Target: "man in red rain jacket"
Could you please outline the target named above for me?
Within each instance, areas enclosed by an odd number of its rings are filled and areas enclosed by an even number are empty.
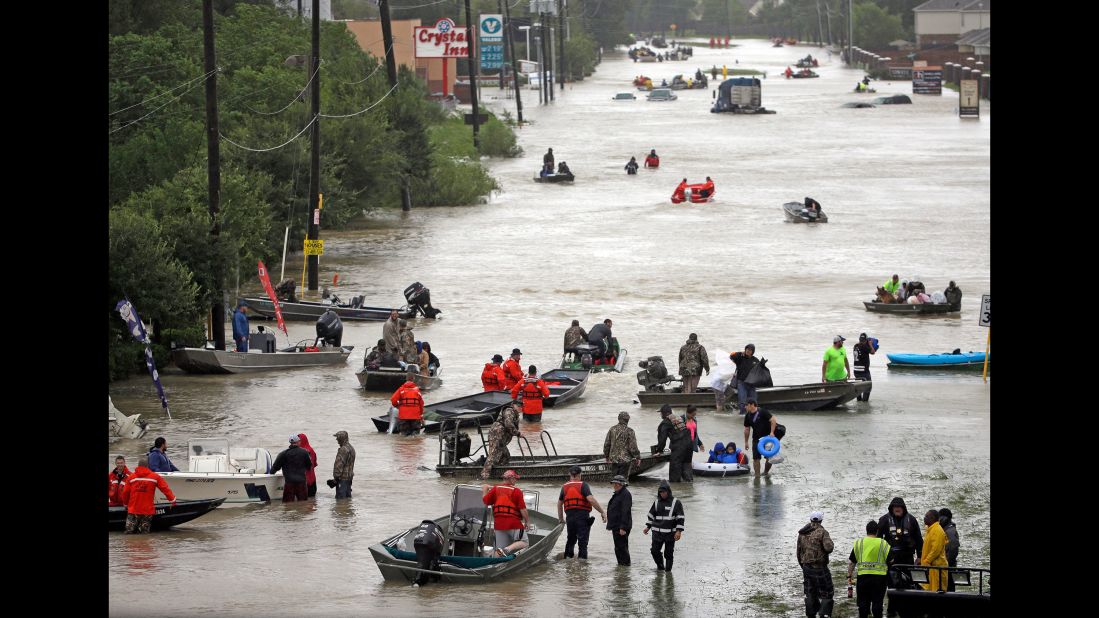
[[[155,503],[155,493],[158,488],[171,502],[175,507],[176,499],[174,494],[164,479],[148,467],[149,459],[146,454],[139,458],[137,469],[126,479],[122,491],[122,500],[127,506],[127,516],[125,530],[126,534],[145,533],[150,532],[152,517],[156,512]]]

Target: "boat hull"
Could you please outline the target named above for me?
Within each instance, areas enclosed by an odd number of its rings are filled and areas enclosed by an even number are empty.
[[[219,506],[224,502],[223,498],[207,500],[188,500],[178,499],[175,507],[169,503],[156,505],[150,528],[155,531],[162,530],[191,521],[211,511]],[[113,506],[108,508],[109,531],[124,531],[127,514],[127,508],[123,506]]]
[[[913,369],[918,370],[922,369],[945,370],[980,370],[984,368],[986,356],[984,352],[970,352],[961,354],[891,354],[887,355],[890,361],[886,366],[890,369]],[[988,365],[990,369],[991,364],[989,359]]]
[[[607,463],[602,453],[591,455],[555,455],[513,456],[508,464],[490,469],[490,478],[502,478],[503,473],[509,469],[515,470],[525,482],[534,480],[551,481],[560,481],[568,478],[570,468],[575,465],[581,468],[584,481],[610,481],[616,473],[617,464]],[[435,470],[442,476],[461,478],[475,478],[480,476],[484,464],[468,463],[469,464],[437,465]],[[642,453],[640,464],[630,467],[630,479],[670,461],[670,452],[656,454]]]
[[[872,381],[846,381],[760,388],[756,392],[756,399],[760,406],[772,411],[811,411],[832,409],[855,399],[857,395],[871,388]],[[644,391],[638,392],[638,399],[642,406],[660,406],[666,404],[676,407],[691,405],[702,407],[714,407],[716,399],[712,388],[704,387],[693,393]],[[732,408],[738,405],[738,396],[734,389],[726,393],[725,408]]]
[[[172,350],[171,355],[173,362],[181,369],[188,373],[207,374],[245,373],[292,368],[318,366],[345,363],[353,348],[352,346],[346,346],[330,352],[326,349],[316,352],[286,352],[282,351],[270,353],[228,351],[193,348],[183,348]]]
[[[360,385],[365,390],[373,391],[394,392],[406,381],[407,372],[403,370],[368,370],[364,368],[355,373]],[[419,374],[414,374],[414,383],[423,391],[432,390],[442,385],[442,378],[438,376],[423,376]]]
[[[324,303],[305,301],[291,303],[280,301],[279,305],[283,320],[300,321],[315,321],[328,310],[334,311],[342,320],[363,321],[384,321],[388,319],[393,308],[373,307],[360,307],[354,308]],[[275,319],[274,303],[269,299],[256,297],[242,299],[248,303],[249,309],[262,318]],[[411,319],[416,317],[415,309],[399,308],[400,318]]]
[[[828,223],[828,218],[826,214],[821,213],[815,217],[810,217],[807,212],[803,204],[798,202],[790,202],[783,205],[783,212],[786,220],[795,223]]]
[[[616,338],[612,337],[611,349],[615,351],[614,356],[617,362],[613,365],[603,364],[593,364],[588,371],[595,373],[610,371],[621,372],[625,366],[627,355],[627,349],[620,347]],[[563,357],[560,369],[581,370],[585,369],[581,359],[574,354],[570,353],[566,353]]]
[[[907,315],[922,315],[956,313],[960,313],[960,309],[954,307],[948,303],[923,303],[919,304],[897,303],[885,303],[873,301],[864,301],[864,305],[867,311],[879,313],[883,313]]]
[[[554,183],[573,182],[575,179],[575,175],[571,174],[558,174],[542,177],[541,176],[532,178],[534,181],[540,183]]]
[[[692,462],[692,471],[695,476],[707,477],[728,478],[740,476],[747,476],[750,472],[750,468],[745,464],[737,464],[715,463]]]
[[[513,402],[509,391],[499,390],[484,392],[428,405],[424,407],[423,428],[423,433],[438,433],[442,420],[460,414],[478,413],[483,414],[476,421],[472,420],[462,423],[472,425],[479,421],[481,425],[490,425],[504,408]],[[387,414],[370,418],[379,432],[388,432],[390,424],[390,418]]]
[[[243,474],[208,472],[172,472],[160,474],[165,480],[178,500],[197,500],[224,499],[224,507],[233,507],[268,503],[272,500],[281,500],[284,488],[284,478],[282,474]],[[167,498],[158,490],[155,497],[158,503],[167,502]]]

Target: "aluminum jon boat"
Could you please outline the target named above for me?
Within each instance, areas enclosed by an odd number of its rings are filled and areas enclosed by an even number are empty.
[[[178,500],[174,506],[170,503],[157,504],[151,523],[151,530],[162,530],[191,521],[215,509],[224,502],[226,498],[216,499],[188,500]],[[127,514],[127,506],[108,506],[108,526],[110,531],[124,531]]]
[[[918,304],[898,303],[885,303],[873,301],[864,301],[864,305],[867,311],[879,313],[884,313],[908,315],[920,315],[933,314],[960,313],[960,309],[955,309],[950,303],[922,303]]]
[[[502,409],[512,403],[513,399],[508,391],[501,390],[497,391],[488,391],[435,403],[425,406],[423,417],[423,433],[435,433],[439,431],[439,421],[457,415],[465,415],[471,413],[477,413],[477,418],[470,417],[469,422],[482,422],[486,424],[491,424],[499,414]],[[384,415],[371,418],[378,431],[383,433],[388,432],[390,425],[390,415]]]
[[[799,385],[764,387],[757,389],[757,401],[760,406],[772,411],[811,411],[831,409],[855,399],[857,395],[872,387],[872,381],[846,381],[842,382],[814,383]],[[713,388],[701,387],[694,393],[686,394],[674,391],[640,391],[637,395],[641,406],[660,406],[666,404],[676,407],[695,405],[701,408],[711,408],[716,404]],[[726,393],[725,408],[729,409],[738,405],[738,397],[735,389],[729,389]]]
[[[178,348],[171,351],[171,358],[178,367],[188,373],[199,374],[218,374],[241,373],[326,365],[345,363],[355,346],[325,347],[314,352],[306,351],[305,346],[298,345],[268,353],[258,351],[242,352],[197,348]]]
[[[364,367],[355,373],[360,385],[365,390],[373,391],[394,392],[406,381],[407,372],[397,367],[391,368],[387,367],[371,370]],[[440,375],[424,376],[418,373],[414,374],[414,383],[423,391],[431,390],[442,385],[442,379]]]
[[[565,526],[556,517],[538,511],[539,494],[535,491],[523,490],[531,527],[527,532],[529,546],[503,558],[493,557],[495,534],[491,508],[482,503],[482,488],[471,485],[457,485],[453,492],[450,514],[434,519],[444,533],[444,547],[435,571],[419,569],[413,541],[420,524],[369,547],[384,580],[409,584],[422,572],[437,578],[442,583],[477,583],[498,580],[541,563],[553,549]]]

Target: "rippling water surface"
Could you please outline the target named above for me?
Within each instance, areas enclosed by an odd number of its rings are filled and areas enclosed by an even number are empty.
[[[552,560],[500,584],[421,589],[385,583],[366,548],[403,528],[447,512],[453,483],[437,477],[438,441],[433,437],[396,438],[376,433],[368,418],[386,411],[386,394],[358,391],[354,372],[380,333],[379,324],[345,323],[345,343],[357,346],[347,367],[303,369],[282,375],[190,376],[168,368],[162,374],[175,420],[164,420],[146,375],[110,386],[116,405],[126,413],[141,412],[154,426],[148,441],[112,440],[108,450],[137,457],[157,434],[168,438],[172,458],[183,468],[188,437],[227,436],[234,445],[282,449],[287,433],[307,432],[317,451],[322,493],[314,503],[220,510],[170,532],[140,537],[109,534],[111,614],[360,614],[399,615],[530,614],[804,616],[795,539],[809,512],[820,509],[837,547],[831,566],[837,582],[837,617],[858,615],[842,588],[847,553],[868,519],[880,517],[893,495],[903,496],[914,514],[949,505],[961,532],[961,565],[990,566],[990,387],[973,375],[889,373],[884,353],[983,350],[987,331],[976,326],[980,294],[990,291],[990,114],[986,103],[979,122],[956,119],[957,95],[913,96],[914,105],[846,110],[841,103],[872,98],[849,92],[864,73],[842,67],[837,56],[821,65],[819,80],[786,80],[774,77],[806,53],[825,56],[824,50],[745,41],[730,51],[697,47],[693,61],[635,65],[622,52],[608,53],[595,75],[561,93],[553,106],[538,107],[536,91],[523,91],[528,126],[519,133],[526,156],[488,164],[503,188],[483,206],[382,213],[363,231],[327,232],[322,281],[339,272],[342,295],[365,294],[370,305],[402,304],[401,290],[415,280],[427,285],[444,319],[416,324],[416,338],[429,341],[444,365],[445,386],[426,395],[429,403],[477,392],[481,367],[493,354],[523,348],[523,363],[546,369],[558,363],[563,331],[575,317],[587,328],[609,316],[630,360],[624,374],[594,374],[581,401],[546,413],[540,428],[551,432],[560,452],[598,452],[619,410],[629,410],[642,447],[654,443],[658,413],[636,405],[636,359],[662,354],[674,372],[678,348],[693,331],[711,354],[754,342],[778,385],[818,381],[822,354],[837,333],[854,341],[863,330],[880,339],[872,401],[824,413],[777,413],[789,432],[782,445],[788,459],[763,481],[700,479],[674,488],[686,507],[686,530],[672,575],[656,574],[640,527],[661,475],[631,483],[634,500],[633,567],[617,568],[608,532],[593,528],[589,564]],[[711,91],[679,91],[675,102],[611,102],[641,72],[657,79],[723,64],[767,71],[762,102],[779,113],[767,116],[710,115]],[[894,271],[939,291],[953,278],[965,293],[961,317],[909,318],[869,314],[860,305]],[[358,453],[353,501],[337,503],[322,481],[330,476],[337,430],[347,430]],[[701,412],[702,440],[742,442],[742,416]],[[784,223],[781,203],[813,195],[831,218],[825,226]],[[668,198],[681,177],[698,182],[714,177],[716,202],[673,206]],[[531,182],[547,146],[578,175],[574,186]],[[627,177],[622,168],[631,154],[641,160],[651,147],[663,158],[661,168]],[[558,484],[519,484],[542,492],[542,511],[554,513]],[[312,337],[312,323],[290,323],[291,341]],[[911,93],[910,83],[878,83],[878,94]],[[599,482],[592,489],[605,505],[611,487]]]

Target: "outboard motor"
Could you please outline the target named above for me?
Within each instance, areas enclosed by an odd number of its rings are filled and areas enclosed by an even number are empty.
[[[342,322],[339,317],[333,310],[329,309],[317,320],[316,325],[317,338],[318,342],[323,341],[325,345],[336,347],[341,346],[343,330]]]
[[[637,380],[640,385],[644,387],[645,391],[664,392],[664,385],[674,381],[674,376],[669,375],[667,368],[661,356],[651,356],[649,358],[638,362],[638,364],[643,370],[636,373]]]
[[[579,360],[584,369],[590,369],[593,365],[595,359],[602,356],[602,347],[589,343],[581,343],[576,346],[575,358]]]
[[[430,301],[430,290],[418,282],[409,285],[404,291],[404,296],[409,304],[429,319],[435,319],[441,311],[432,307]]]

